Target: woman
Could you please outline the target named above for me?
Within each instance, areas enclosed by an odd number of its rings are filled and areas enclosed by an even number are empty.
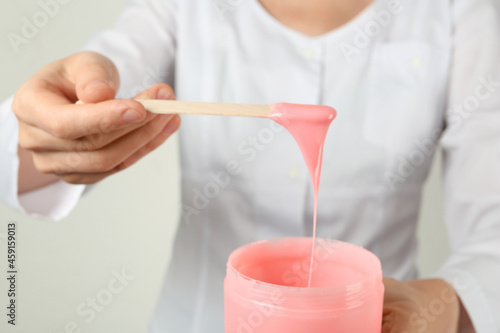
[[[20,207],[15,193],[49,185],[58,179],[74,184],[91,184],[127,167],[158,146],[179,127],[179,116],[153,116],[132,100],[114,100],[115,96],[131,98],[152,67],[173,88],[178,99],[189,100],[268,104],[278,102],[331,105],[340,113],[326,141],[318,215],[318,236],[339,239],[367,247],[381,259],[385,275],[395,279],[386,279],[383,332],[498,332],[500,303],[496,282],[500,276],[500,185],[498,149],[500,110],[499,84],[500,78],[500,4],[494,0],[351,1],[331,0],[294,1],[286,0],[213,1],[135,0],[128,6],[116,27],[97,36],[88,46],[87,51],[45,66],[19,89],[11,106],[18,122],[5,104],[1,114],[9,128],[19,128],[19,184],[10,180],[3,199]],[[309,179],[300,154],[292,138],[268,121],[212,117],[185,117],[180,132],[183,178],[183,210],[172,259],[149,332],[221,332],[223,328],[222,280],[227,256],[234,248],[257,239],[311,234],[312,198]],[[447,220],[453,253],[433,279],[419,280],[415,262],[416,245],[415,230],[421,192],[438,140],[444,151]],[[59,182],[50,187],[66,200],[46,203],[53,208],[44,214],[55,219],[69,212],[84,188]],[[15,136],[2,130],[11,149],[1,151],[10,165],[2,174],[11,177],[17,174]],[[158,84],[137,95],[141,98],[173,99],[173,91],[165,84]],[[73,105],[79,99],[85,105]]]

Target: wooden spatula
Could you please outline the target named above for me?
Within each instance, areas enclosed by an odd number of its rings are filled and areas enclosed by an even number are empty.
[[[255,117],[268,117],[272,111],[273,105],[242,104],[228,103],[202,102],[175,101],[169,100],[157,100],[137,99],[147,110],[154,113],[169,114],[209,115],[232,116]]]

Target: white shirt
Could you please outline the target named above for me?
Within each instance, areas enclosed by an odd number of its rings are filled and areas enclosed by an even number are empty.
[[[178,100],[254,103],[262,104],[280,102],[329,105],[337,109],[338,116],[328,134],[325,146],[318,212],[318,236],[343,240],[364,246],[381,258],[385,275],[401,279],[417,278],[415,232],[422,186],[427,176],[436,145],[440,139],[444,154],[444,173],[447,225],[453,253],[436,275],[454,284],[479,333],[500,332],[500,213],[500,2],[496,0],[461,0],[377,1],[345,26],[316,38],[311,38],[284,26],[264,10],[258,1],[133,0],[114,29],[99,34],[87,47],[111,58],[118,67],[122,80],[121,97],[130,97],[159,80],[173,84]],[[237,246],[263,238],[311,235],[313,200],[309,175],[298,148],[290,135],[269,120],[205,116],[185,116],[180,131],[183,195],[183,214],[176,238],[173,256],[150,328],[151,332],[223,333],[223,281],[227,257]],[[2,142],[7,135],[9,153],[2,151],[9,165],[2,170],[2,199],[16,205],[13,179],[17,177],[14,139],[2,129]],[[50,203],[53,210],[70,207],[71,203]],[[2,117],[10,110],[4,105]]]

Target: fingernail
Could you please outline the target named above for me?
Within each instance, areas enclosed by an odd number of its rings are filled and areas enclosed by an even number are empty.
[[[130,109],[123,114],[122,119],[127,123],[136,123],[142,120],[143,118],[140,113],[134,110]]]
[[[88,83],[84,88],[84,90],[89,89],[100,89],[105,88],[110,86],[109,83],[106,82],[101,80],[96,80]]]
[[[172,96],[171,91],[165,88],[161,88],[157,93],[157,99],[161,99],[166,100],[171,98]]]
[[[180,119],[181,118],[172,116],[172,118],[163,129],[162,132],[167,135],[169,135],[173,133],[179,126],[180,122]]]

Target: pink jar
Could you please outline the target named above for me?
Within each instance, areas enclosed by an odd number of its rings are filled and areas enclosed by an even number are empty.
[[[251,243],[236,249],[229,257],[224,285],[225,301],[225,333],[381,333],[384,288],[380,261],[374,254],[358,246],[334,240],[316,239],[315,252],[313,261],[311,287],[307,287],[309,278],[311,260],[312,238],[285,238]]]

